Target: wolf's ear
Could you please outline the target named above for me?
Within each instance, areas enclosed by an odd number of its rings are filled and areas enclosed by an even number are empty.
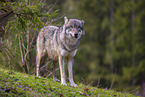
[[[84,25],[85,21],[83,20],[81,20],[82,25]],[[82,35],[85,35],[85,30],[83,29]]]
[[[64,17],[65,25],[68,21],[68,18],[66,16]]]
[[[81,21],[84,26],[85,21],[83,20],[81,20]]]

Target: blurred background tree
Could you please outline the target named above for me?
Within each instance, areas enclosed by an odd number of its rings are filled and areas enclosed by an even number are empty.
[[[144,28],[145,24],[145,5],[145,0],[109,0],[105,1],[101,0],[49,0],[44,3],[46,4],[38,4],[42,1],[36,0],[34,1],[38,3],[31,2],[26,4],[26,0],[25,3],[20,4],[12,3],[11,7],[6,7],[11,12],[13,9],[13,17],[16,18],[12,20],[10,19],[8,23],[5,23],[6,27],[1,27],[8,32],[2,36],[3,40],[0,45],[2,45],[0,48],[1,51],[0,56],[0,67],[5,67],[29,73],[34,75],[35,69],[35,58],[36,54],[35,49],[35,43],[36,37],[40,28],[46,25],[51,24],[59,26],[64,23],[63,16],[67,15],[66,16],[70,18],[76,18],[85,20],[85,26],[84,26],[86,34],[82,40],[75,58],[74,69],[74,78],[77,83],[82,83],[99,87],[104,87],[110,89],[114,89],[122,91],[136,90],[132,92],[136,93],[140,90],[143,90],[142,87],[145,81],[145,44],[145,32]],[[51,73],[51,66],[47,66],[42,71],[42,75],[46,77]],[[10,56],[4,51],[2,46],[11,49],[11,53],[15,56]],[[16,12],[14,8],[19,8],[17,7],[22,6]],[[6,8],[1,6],[1,12],[5,12],[2,8]],[[20,9],[24,9],[23,14],[22,15]],[[28,60],[23,63],[21,59]],[[26,53],[28,48],[29,48],[28,53],[30,54],[26,55]],[[56,12],[59,8],[58,14],[56,16]],[[14,12],[20,15],[15,16]],[[47,65],[47,60],[43,63]],[[18,61],[14,61],[15,57]],[[57,72],[59,76],[59,71],[57,71]],[[23,64],[21,67],[20,63]],[[12,21],[15,23],[10,23]],[[34,39],[33,41],[30,39]],[[23,71],[22,66],[24,69]]]

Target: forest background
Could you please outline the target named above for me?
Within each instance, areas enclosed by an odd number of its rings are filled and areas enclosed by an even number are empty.
[[[75,18],[80,19],[85,21],[84,30],[85,28],[85,35],[82,40],[79,47],[76,55],[73,70],[74,68],[74,79],[76,83],[82,83],[88,85],[110,89],[116,89],[114,90],[133,92],[137,94],[145,92],[145,27],[145,0],[45,0],[45,2],[42,0],[33,0],[35,1],[27,0],[2,0],[0,6],[0,67],[3,68],[12,69],[21,72],[27,73],[31,75],[35,75],[36,59],[36,41],[40,28],[41,28],[47,25],[54,25],[59,26],[63,25],[64,21],[63,17],[66,16],[69,18]],[[52,65],[48,65],[49,61],[47,60],[42,60],[41,67],[41,75],[45,77],[52,78]],[[59,78],[59,68],[57,68],[57,75]],[[67,76],[69,74],[66,72]],[[66,69],[67,72],[67,66]]]

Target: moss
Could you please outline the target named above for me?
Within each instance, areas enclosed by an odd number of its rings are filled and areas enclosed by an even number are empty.
[[[109,90],[97,88],[96,87],[86,86],[82,84],[79,84],[77,88],[69,86],[69,82],[68,84],[67,82],[68,86],[61,86],[59,82],[55,82],[51,79],[41,78],[37,78],[39,77],[29,75],[7,70],[1,69],[0,67],[0,82],[1,80],[0,87],[0,95],[3,96],[11,97],[12,96],[19,96],[23,97],[28,96],[38,97],[43,96],[41,97],[54,96],[64,96],[71,97],[75,96],[79,97],[84,96],[90,96],[107,97],[135,97],[135,95],[125,93],[117,92],[113,90]]]

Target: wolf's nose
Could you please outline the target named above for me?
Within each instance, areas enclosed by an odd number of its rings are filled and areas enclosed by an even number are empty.
[[[78,36],[77,32],[75,35],[74,33],[74,37],[77,38]]]

